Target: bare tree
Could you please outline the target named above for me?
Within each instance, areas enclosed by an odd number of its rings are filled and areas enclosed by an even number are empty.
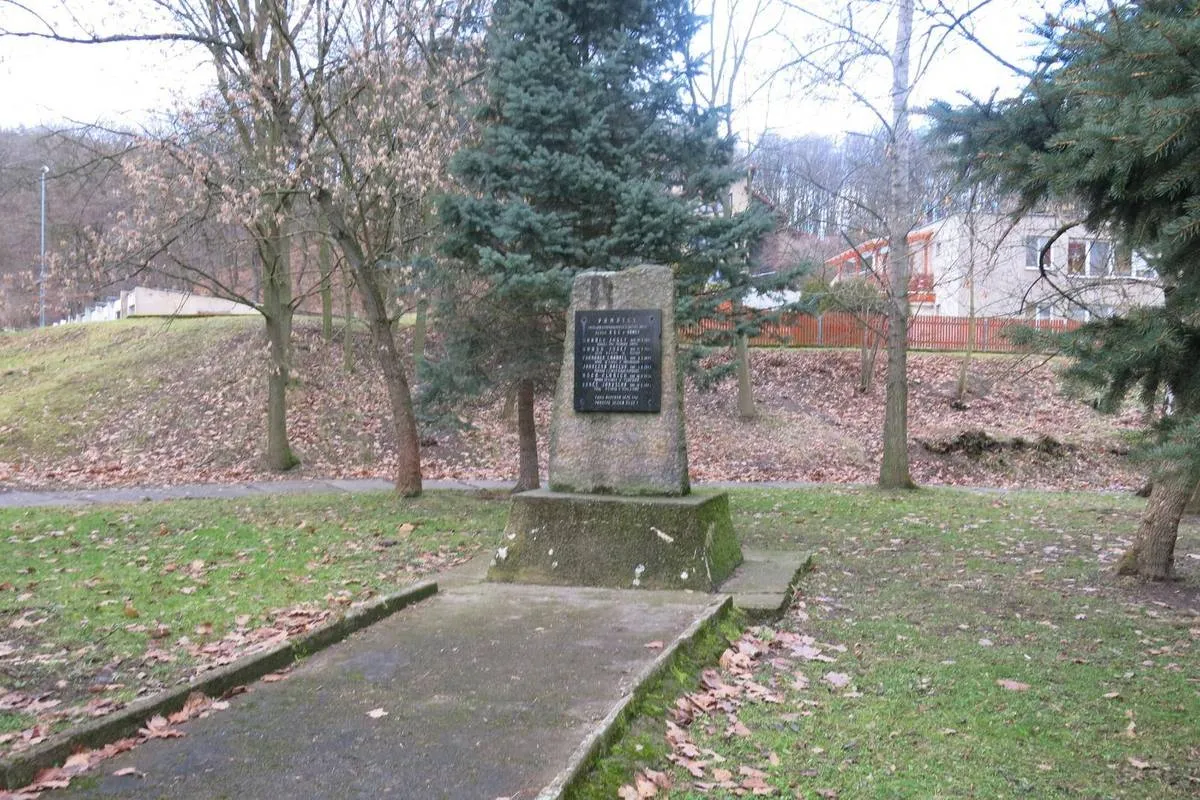
[[[405,495],[421,492],[419,442],[409,379],[393,327],[403,309],[389,302],[397,285],[414,287],[417,258],[427,251],[433,223],[429,210],[432,196],[447,185],[446,160],[470,132],[463,113],[479,53],[470,34],[478,30],[479,4],[416,4],[380,7],[377,14],[362,16],[353,27],[359,39],[347,43],[341,64],[305,82],[304,99],[314,124],[313,168],[307,173],[309,192],[329,225],[330,234],[353,273],[362,297],[373,344],[386,383],[399,455],[395,487]]]
[[[912,94],[914,87],[929,70],[947,41],[954,36],[981,45],[967,25],[973,15],[992,0],[966,0],[962,2],[902,0],[887,4],[864,2],[832,3],[801,3],[785,0],[785,4],[812,33],[807,39],[790,39],[792,75],[803,76],[804,86],[836,92],[873,118],[887,176],[882,203],[875,205],[882,235],[888,242],[882,272],[886,275],[887,367],[883,451],[878,484],[884,488],[912,488],[908,454],[907,330],[910,313],[910,258],[908,236],[921,218],[922,203],[913,174]],[[872,82],[885,72],[889,78],[886,92]]]
[[[410,495],[421,491],[419,448],[405,368],[394,338],[395,309],[388,281],[409,271],[406,262],[427,232],[426,195],[437,188],[445,156],[466,127],[456,105],[470,60],[456,44],[474,31],[482,4],[449,0],[374,1],[333,0],[152,0],[147,7],[165,18],[163,31],[106,33],[58,30],[20,4],[10,4],[26,13],[28,28],[6,33],[88,43],[152,41],[187,42],[206,47],[215,70],[217,93],[201,114],[187,113],[174,131],[140,143],[141,165],[166,164],[170,171],[135,171],[142,192],[162,202],[142,207],[143,218],[122,224],[124,260],[187,267],[179,248],[212,220],[244,227],[259,263],[261,301],[253,301],[218,274],[198,276],[213,291],[255,304],[266,321],[271,356],[268,453],[272,466],[283,469],[296,462],[287,445],[285,404],[291,319],[299,293],[293,291],[290,235],[303,221],[312,222],[307,204],[314,203],[340,253],[353,271],[391,400],[398,449],[397,490]],[[321,276],[309,290],[329,281]]]
[[[767,88],[774,76],[770,73],[753,77],[745,84],[748,61],[753,52],[775,37],[781,13],[769,0],[695,0],[693,9],[708,22],[698,40],[699,48],[689,54],[689,59],[699,59],[706,67],[695,74],[690,84],[694,105],[714,110],[721,115],[724,135],[731,139],[736,138],[733,111],[735,103],[748,101]],[[743,330],[734,333],[738,415],[744,420],[757,417],[750,366],[748,336]],[[734,199],[731,192],[724,200],[725,214],[734,213]],[[742,166],[747,171],[746,188],[749,196],[749,163],[742,158]]]

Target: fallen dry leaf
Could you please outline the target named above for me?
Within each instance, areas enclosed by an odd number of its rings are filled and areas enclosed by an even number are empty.
[[[998,686],[1009,691],[1020,692],[1028,691],[1031,687],[1028,684],[1009,679],[998,679],[996,682]]]
[[[139,733],[148,739],[161,738],[179,738],[184,736],[185,734],[177,729],[173,728],[167,719],[160,715],[156,715],[147,721],[146,725],[139,729]]]
[[[69,775],[73,775],[86,770],[91,766],[93,755],[92,751],[85,750],[73,754],[66,759],[61,768],[63,772]]]
[[[822,678],[825,682],[837,689],[844,688],[850,684],[851,680],[850,676],[844,673],[836,672],[827,672]]]

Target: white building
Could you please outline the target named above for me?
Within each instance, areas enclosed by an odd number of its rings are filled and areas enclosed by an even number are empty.
[[[182,292],[136,287],[131,290],[121,292],[120,296],[96,303],[81,313],[54,324],[107,321],[137,316],[219,316],[253,314],[258,312],[253,307],[230,300]]]
[[[955,214],[915,230],[907,236],[912,254],[910,292],[913,313],[951,316],[1020,316],[1079,319],[1109,315],[1134,306],[1162,304],[1162,292],[1156,276],[1142,257],[1115,242],[1111,236],[1076,226],[1061,231],[1064,221],[1053,214],[1029,214],[1014,222],[1010,216],[996,213]],[[887,240],[875,239],[845,251],[828,260],[839,278],[867,275],[886,282]]]

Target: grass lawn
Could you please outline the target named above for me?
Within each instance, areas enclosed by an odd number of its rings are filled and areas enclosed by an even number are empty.
[[[1182,581],[1158,587],[1115,579],[1108,570],[1135,527],[1144,501],[1114,495],[1023,493],[991,494],[936,490],[897,494],[861,489],[824,489],[804,491],[734,492],[735,525],[747,545],[770,548],[806,548],[817,560],[791,613],[775,626],[750,629],[697,684],[695,675],[673,677],[678,688],[644,703],[643,714],[577,797],[730,797],[757,794],[795,798],[1190,798],[1200,796],[1200,534],[1194,524],[1183,529],[1176,556]]]
[[[1108,570],[1135,527],[1144,501],[1102,494],[982,493],[936,490],[897,494],[862,489],[830,488],[799,491],[732,492],[735,525],[747,546],[811,550],[817,562],[791,612],[777,625],[725,632],[737,640],[717,664],[685,663],[641,704],[642,714],[577,795],[592,798],[639,797],[673,798],[730,797],[752,794],[807,798],[1196,797],[1200,792],[1200,530],[1185,526],[1176,552],[1182,580],[1162,586],[1116,580]],[[172,502],[79,510],[0,510],[0,744],[8,751],[278,638],[321,622],[328,614],[436,571],[497,542],[508,504],[457,493],[431,493],[413,502],[383,494]]]
[[[505,521],[506,502],[431,491],[414,502],[390,494],[282,496],[224,501],[179,501],[86,509],[0,509],[0,737],[0,755],[84,719],[111,711],[136,696],[186,680],[192,674],[316,625],[342,608],[388,592],[468,557],[481,548],[494,546]]]
[[[76,436],[90,434],[103,427],[101,422],[113,413],[127,413],[131,397],[143,397],[158,385],[163,364],[171,364],[218,339],[248,328],[252,321],[242,318],[214,321],[203,319],[148,319],[126,320],[119,324],[56,327],[34,332],[0,334],[0,434],[0,461],[17,461],[31,453],[62,456],[71,452]],[[169,330],[176,335],[163,336]]]

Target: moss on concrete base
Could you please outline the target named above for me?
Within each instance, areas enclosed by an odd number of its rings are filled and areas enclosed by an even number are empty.
[[[626,588],[715,590],[742,560],[741,548],[734,534],[726,494],[699,494],[682,497],[638,497],[574,494],[540,490],[514,496],[504,539],[487,574],[491,581]]]

